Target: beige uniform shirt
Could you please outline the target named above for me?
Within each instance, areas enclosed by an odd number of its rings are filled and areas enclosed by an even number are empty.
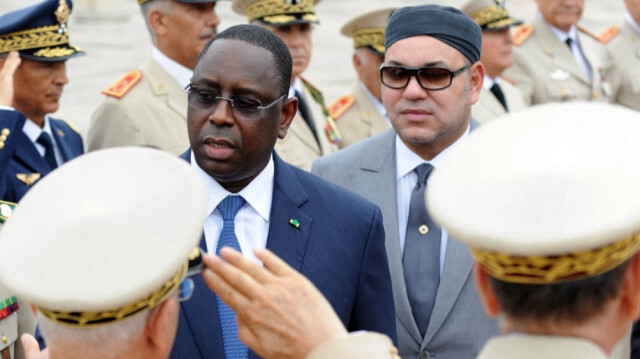
[[[357,83],[354,87],[353,94],[343,96],[334,101],[329,110],[337,125],[340,135],[339,147],[343,148],[377,134],[384,132],[390,128],[390,124],[372,101],[363,88],[361,83]]]
[[[507,112],[490,90],[483,88],[480,93],[480,95],[477,103],[472,106],[472,117],[481,124],[484,124],[492,121],[498,117],[505,115]],[[524,101],[521,93],[516,87],[505,81],[500,81],[500,87],[505,96],[505,98],[509,112],[517,112],[527,107]]]
[[[186,119],[187,107],[187,94],[179,83],[153,59],[149,59],[140,67],[142,77],[119,98],[107,95],[92,117],[87,142],[89,151],[118,146],[147,146],[160,148],[178,156],[189,148]]]
[[[537,16],[533,24],[532,32],[514,50],[514,65],[503,72],[503,77],[512,80],[521,92],[527,105],[532,105],[551,102],[572,101],[608,101],[609,93],[605,93],[606,86],[602,86],[600,79],[600,72],[603,68],[604,56],[604,47],[593,38],[577,30],[578,41],[591,70],[593,81],[589,78],[583,67],[577,62],[568,46],[557,37],[541,16]],[[516,29],[516,45],[519,41],[518,36],[519,29]]]
[[[19,310],[0,320],[0,351],[9,347],[11,358],[21,359],[25,358],[23,348],[19,337],[24,333],[35,335],[36,321],[32,315],[30,310],[29,303],[20,301],[17,297]],[[10,292],[0,284],[0,301],[4,301],[11,296]]]
[[[515,335],[500,336],[493,339],[486,343],[476,359],[537,359],[541,358],[548,359],[565,359],[569,358],[592,359],[607,359],[608,357],[601,348],[592,342],[585,339],[580,339],[573,337],[550,336],[538,335],[514,334]]]
[[[315,138],[313,134],[299,112],[295,116],[284,139],[280,139],[276,142],[275,149],[277,153],[284,161],[302,169],[309,171],[314,160],[320,157],[337,151],[337,145],[330,141],[326,131],[327,123],[327,119],[324,113],[322,105],[315,101],[309,90],[304,86],[304,91],[305,101],[313,117],[319,142]]]
[[[640,32],[634,28],[627,20],[621,27],[620,34],[609,43],[606,48],[608,66],[608,70],[606,74],[609,78],[613,89],[613,101],[618,104],[640,111]]]

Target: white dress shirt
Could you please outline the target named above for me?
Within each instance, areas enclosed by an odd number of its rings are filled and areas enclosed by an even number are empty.
[[[23,127],[23,131],[27,136],[33,143],[40,155],[44,157],[45,152],[45,148],[40,144],[36,142],[42,132],[46,132],[51,139],[53,146],[55,158],[58,165],[61,165],[64,161],[60,150],[52,131],[49,118],[45,116],[43,129],[41,128],[34,122],[30,120],[25,121],[25,123]]]
[[[551,30],[557,37],[562,43],[566,42],[567,38],[571,38],[572,41],[571,46],[571,50],[574,57],[577,63],[580,64],[586,74],[591,81],[593,80],[591,68],[588,61],[584,55],[577,37],[577,31],[575,26],[571,26],[571,27],[568,33],[561,30],[550,25]]]
[[[418,179],[414,169],[422,163],[429,163],[436,169],[456,146],[468,136],[470,129],[468,127],[464,134],[455,142],[441,152],[430,161],[426,161],[407,147],[397,135],[395,142],[397,190],[398,226],[401,252],[404,251],[406,229],[408,221],[411,193],[416,184]],[[442,273],[445,258],[448,235],[447,231],[443,228],[441,232],[440,263],[440,273]]]
[[[153,47],[152,52],[152,58],[157,61],[160,66],[166,71],[184,88],[190,83],[193,72],[192,70],[182,65],[171,59],[161,52],[155,47]]]
[[[241,208],[234,219],[236,235],[244,257],[257,263],[261,263],[254,253],[254,249],[265,249],[268,235],[270,214],[273,194],[274,176],[274,164],[272,156],[267,165],[259,175],[237,194],[243,197],[246,202]],[[223,219],[217,207],[222,200],[232,194],[225,189],[198,166],[192,150],[191,155],[191,165],[196,171],[204,182],[207,193],[207,204],[206,211],[207,215],[204,225],[204,234],[208,253],[215,253],[218,239],[223,227]]]

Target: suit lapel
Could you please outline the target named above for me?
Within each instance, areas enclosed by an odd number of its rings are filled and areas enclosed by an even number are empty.
[[[495,117],[497,117],[505,114],[506,112],[504,108],[490,90],[485,89],[483,88],[480,95],[479,105],[484,106],[487,111],[491,113]]]
[[[413,317],[407,294],[403,271],[402,256],[398,237],[397,190],[395,150],[395,142],[396,136],[395,131],[390,130],[381,135],[380,141],[376,146],[372,146],[377,153],[365,157],[361,163],[359,170],[353,172],[350,177],[357,192],[378,205],[382,212],[385,231],[385,245],[388,257],[389,267],[391,276],[396,315],[399,320],[412,335],[417,342],[421,342],[421,335]]]
[[[447,284],[439,287],[429,325],[422,343],[423,348],[431,340],[442,325],[451,310],[463,287],[470,273],[473,266],[473,260],[466,246],[449,235],[447,243],[444,266],[442,272],[441,283]]]
[[[186,113],[185,109],[188,107],[187,94],[182,90],[182,86],[154,60],[150,58],[142,67],[143,72],[150,83],[155,96],[164,97],[168,106],[186,120]]]
[[[358,106],[360,111],[360,119],[365,129],[363,130],[369,137],[375,134],[383,132],[389,128],[388,123],[369,98],[362,88],[360,83],[358,82],[355,87],[354,94]]]
[[[308,200],[307,195],[292,169],[287,165],[274,153],[274,165],[275,169],[274,188],[270,221],[266,247],[279,256],[296,270],[300,271],[302,262],[313,224],[313,220],[301,208]],[[299,224],[297,228],[289,222],[296,219]]]
[[[22,132],[14,154],[16,161],[33,172],[37,172],[44,176],[51,171],[48,164],[40,154],[31,140]]]
[[[59,124],[57,120],[50,118],[50,121],[49,121],[54,138],[62,156],[64,163],[74,158],[79,155],[74,153],[67,140],[66,139],[66,134]]]
[[[313,134],[307,125],[302,117],[299,112],[297,112],[288,130],[287,136],[295,136],[299,138],[305,145],[311,149],[320,156],[321,154],[321,150],[318,145]],[[318,132],[318,136],[323,133]]]

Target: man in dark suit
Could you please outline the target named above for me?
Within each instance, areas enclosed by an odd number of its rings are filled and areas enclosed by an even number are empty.
[[[0,16],[0,67],[4,66],[10,51],[18,51],[21,62],[14,75],[13,95],[9,106],[2,106],[3,110],[19,112],[27,118],[19,133],[14,153],[4,173],[3,182],[3,191],[0,195],[1,200],[17,203],[38,180],[59,166],[83,153],[83,144],[80,134],[68,123],[47,115],[57,111],[63,88],[68,82],[66,71],[66,59],[85,54],[80,49],[69,43],[69,31],[67,23],[72,7],[71,0],[48,0],[41,3]],[[22,36],[26,32],[30,33],[29,38]],[[4,132],[0,136],[11,134]]]
[[[380,211],[376,206],[360,197],[283,162],[273,150],[276,140],[284,137],[296,112],[297,102],[296,98],[287,98],[292,60],[286,45],[270,31],[251,25],[233,26],[221,33],[204,48],[188,88],[188,131],[191,149],[182,156],[199,173],[206,185],[208,194],[204,234],[201,246],[211,253],[216,253],[224,246],[230,246],[242,251],[244,256],[257,261],[253,250],[268,248],[312,281],[327,298],[348,330],[368,330],[382,332],[395,339],[394,310],[390,277],[384,245],[384,233]],[[234,313],[208,290],[201,276],[197,276],[193,299],[183,303],[176,341],[172,354],[173,358],[240,358],[255,357],[238,340],[236,318]]]
[[[496,323],[484,313],[475,289],[471,272],[473,260],[467,248],[433,223],[424,206],[424,193],[430,171],[439,167],[454,148],[464,141],[474,126],[470,106],[477,101],[481,90],[485,71],[480,59],[482,34],[479,26],[465,14],[456,9],[433,5],[400,8],[392,13],[385,34],[385,61],[380,70],[382,83],[382,99],[388,113],[393,129],[315,161],[312,172],[359,194],[380,206],[383,214],[388,258],[393,285],[399,353],[405,359],[436,357],[442,359],[473,358],[487,339],[498,332]]]

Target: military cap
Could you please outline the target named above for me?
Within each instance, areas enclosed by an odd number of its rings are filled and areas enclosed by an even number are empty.
[[[83,50],[69,43],[69,32],[68,21],[72,8],[72,0],[47,0],[38,4],[7,13],[0,17],[0,53],[7,53],[11,51],[19,51],[21,57],[41,61],[59,61],[84,54]]]
[[[341,29],[341,34],[347,37],[353,38],[354,44],[354,48],[368,47],[380,54],[383,55],[385,51],[384,42],[384,37],[386,25],[391,14],[395,8],[388,8],[373,11],[360,15],[346,23]]]
[[[211,3],[216,2],[221,0],[173,0],[175,1],[183,3],[189,3],[193,4],[204,3]],[[138,0],[138,4],[141,5],[142,5],[150,2],[154,0]]]
[[[236,13],[247,16],[249,23],[258,20],[270,26],[283,26],[298,23],[311,23],[318,24],[319,22],[315,12],[315,4],[321,0],[234,0],[232,8]]]
[[[503,281],[532,284],[550,284],[576,280],[602,274],[622,264],[637,252],[640,245],[640,143],[636,138],[640,130],[640,113],[615,105],[600,103],[577,102],[569,104],[545,104],[507,115],[504,120],[492,122],[479,128],[432,174],[426,195],[429,212],[437,222],[453,236],[469,245],[476,261],[492,276]]]
[[[162,302],[180,286],[188,270],[188,261],[200,241],[205,213],[205,192],[203,183],[187,162],[160,150],[140,147],[118,147],[89,153],[65,164],[39,181],[23,198],[0,233],[0,279],[18,298],[33,303],[43,315],[60,324],[77,327],[92,326],[121,320],[154,307]]]
[[[505,7],[505,0],[470,0],[462,6],[461,10],[471,17],[481,28],[483,30],[499,30],[513,26],[521,25],[523,21],[512,18]]]

